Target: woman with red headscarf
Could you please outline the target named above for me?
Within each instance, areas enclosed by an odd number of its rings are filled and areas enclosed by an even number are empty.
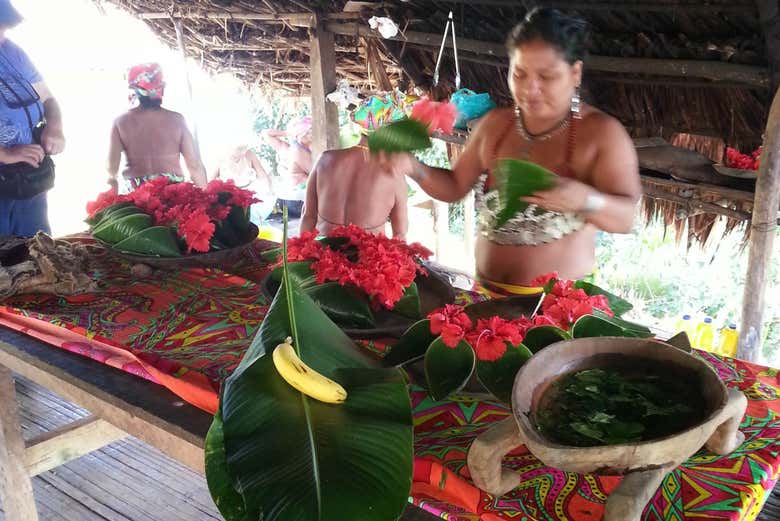
[[[121,188],[123,192],[131,191],[150,179],[164,175],[180,181],[184,180],[179,156],[184,158],[191,181],[198,186],[204,186],[207,181],[206,173],[183,116],[179,113],[167,110],[161,107],[165,84],[160,66],[154,63],[133,66],[128,73],[128,86],[131,90],[131,99],[138,99],[138,105],[116,119],[112,128],[108,164],[109,184],[116,188],[120,186],[118,176],[121,154],[125,153],[126,165],[122,173],[123,182]]]

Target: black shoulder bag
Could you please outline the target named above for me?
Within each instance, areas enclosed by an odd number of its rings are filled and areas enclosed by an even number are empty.
[[[47,154],[37,167],[24,162],[9,164],[0,164],[0,198],[19,200],[27,199],[53,188],[55,176],[54,162]],[[0,91],[6,90],[16,98],[16,104],[6,98],[5,102],[12,108],[14,104],[24,109],[33,138],[33,142],[39,144],[43,125],[34,125],[28,107],[31,103],[23,101],[21,97],[4,78],[0,77],[0,82],[4,88]],[[17,73],[19,84],[24,90],[29,90],[30,97],[34,103],[39,101],[39,97],[33,86],[28,81],[29,89],[22,84],[27,81]],[[7,59],[5,59],[9,66],[13,67]]]

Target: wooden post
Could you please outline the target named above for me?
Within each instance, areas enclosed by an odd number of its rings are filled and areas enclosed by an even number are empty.
[[[775,236],[777,232],[777,216],[780,203],[780,88],[774,97],[767,122],[759,170],[755,190],[755,200],[753,208],[750,234],[749,255],[743,298],[741,329],[739,335],[738,357],[751,362],[757,361],[761,347],[766,288]]]
[[[315,161],[324,150],[338,148],[339,139],[338,114],[336,105],[326,100],[326,96],[337,87],[335,46],[333,33],[326,30],[324,23],[318,19],[310,37],[311,95],[312,121],[312,156]]]
[[[176,34],[178,47],[181,54],[182,62],[184,69],[184,77],[187,89],[189,109],[191,119],[192,133],[195,150],[200,155],[197,125],[197,119],[194,104],[192,85],[187,65],[186,54],[186,49],[184,43],[182,25],[181,19],[175,18],[173,22]]]
[[[22,435],[17,406],[17,400],[14,381],[10,370],[0,365],[0,498],[6,521],[37,521],[38,517],[35,504],[31,480],[25,465],[25,444]]]

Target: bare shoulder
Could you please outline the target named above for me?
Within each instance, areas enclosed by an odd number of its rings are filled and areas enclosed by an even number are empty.
[[[505,126],[509,120],[514,118],[514,110],[510,107],[503,107],[494,109],[481,118],[472,133],[472,135],[478,137],[486,135],[491,135],[501,127]]]
[[[630,138],[624,126],[614,117],[592,106],[586,105],[583,110],[582,119],[580,125],[582,131],[582,135],[589,136],[595,141],[602,142],[613,143],[617,141],[628,141]]]

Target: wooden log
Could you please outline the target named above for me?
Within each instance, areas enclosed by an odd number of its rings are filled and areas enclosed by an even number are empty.
[[[590,55],[585,65],[586,70],[605,72],[701,78],[717,81],[726,81],[763,88],[769,88],[767,68],[714,61],[694,60],[675,60],[640,58],[631,58]],[[506,60],[507,53],[504,45],[500,43],[460,38],[458,42],[458,50]],[[376,38],[382,37],[367,26],[350,23],[327,23],[327,28],[335,34]],[[391,39],[436,48],[441,45],[441,35],[414,31],[407,31]],[[444,46],[451,48],[453,42],[447,41]]]
[[[44,433],[28,441],[24,456],[26,470],[31,477],[55,468],[118,440],[125,438],[127,434],[109,423],[93,415],[73,422],[58,429]]]
[[[780,203],[780,89],[778,89],[771,106],[766,128],[758,176],[756,183],[749,247],[749,253],[742,307],[742,321],[739,336],[738,357],[752,362],[757,361],[762,341],[762,332],[766,293],[774,241],[777,231],[777,216]]]
[[[17,400],[14,381],[10,370],[4,366],[0,366],[0,500],[7,521],[37,521],[38,517],[30,477],[25,466],[24,457],[25,448],[17,408]]]
[[[643,195],[650,198],[670,201],[684,206],[688,212],[688,216],[694,213],[693,210],[701,210],[706,213],[720,215],[738,220],[748,220],[752,217],[750,213],[730,209],[719,205],[698,200],[693,197],[686,197],[673,193],[671,193],[659,188],[645,185],[643,188]]]
[[[295,27],[314,27],[315,15],[312,13],[279,13],[275,14],[269,13],[241,12],[216,12],[196,11],[190,12],[182,11],[173,13],[161,12],[147,12],[135,13],[135,16],[143,20],[159,20],[178,19],[201,20],[217,20],[221,21],[226,20],[272,22],[285,23]]]
[[[339,143],[338,114],[336,105],[326,100],[326,96],[337,88],[336,62],[334,34],[326,29],[324,24],[318,23],[310,37],[310,44],[312,119],[312,157],[316,160],[323,151],[337,148]]]

